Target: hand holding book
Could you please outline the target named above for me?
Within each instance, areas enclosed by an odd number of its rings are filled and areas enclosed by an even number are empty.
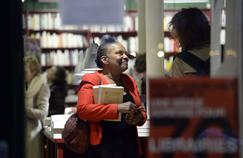
[[[95,103],[100,104],[104,104],[117,103],[118,105],[118,119],[110,120],[110,119],[107,121],[120,121],[121,119],[121,114],[123,113],[127,114],[128,118],[127,122],[129,123],[127,124],[136,125],[140,120],[141,122],[142,116],[140,110],[135,104],[129,101],[124,103],[122,103],[123,101],[123,96],[124,88],[120,86],[116,86],[115,84],[110,84],[106,85],[101,85],[93,86],[93,90],[94,98]]]
[[[136,110],[136,105],[133,103],[129,101],[127,102],[118,104],[118,112],[122,113],[126,113],[126,114],[130,113],[134,113]]]
[[[132,113],[127,114],[126,121],[127,124],[132,125],[137,125],[142,119],[142,115],[140,109],[141,108],[136,108],[136,110]]]
[[[123,96],[124,88],[121,86],[117,86],[114,84],[108,84],[106,85],[99,85],[93,86],[93,88],[94,100],[96,104],[121,104],[123,101]],[[104,119],[107,121],[120,121],[121,119],[121,113],[118,113],[118,118],[116,119]]]

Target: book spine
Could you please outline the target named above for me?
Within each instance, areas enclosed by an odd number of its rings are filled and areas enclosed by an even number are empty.
[[[100,86],[98,89],[98,102],[96,103],[100,104],[101,103],[102,95],[102,88]]]

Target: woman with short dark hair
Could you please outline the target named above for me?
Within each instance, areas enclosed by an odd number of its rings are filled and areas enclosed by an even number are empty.
[[[210,32],[210,26],[207,18],[201,10],[196,8],[189,8],[187,9],[183,9],[176,13],[172,19],[169,25],[170,31],[171,29],[172,36],[179,44],[181,48],[182,52],[176,57],[173,63],[169,76],[174,77],[184,77],[190,75],[198,75],[198,74],[200,70],[197,69],[184,60],[183,60],[181,56],[185,54],[186,57],[189,53],[193,55],[193,58],[188,59],[193,61],[194,57],[194,56],[203,62],[202,63],[206,62],[209,58]],[[197,62],[199,60],[195,60],[192,62],[196,62],[196,67],[202,67],[199,62]]]

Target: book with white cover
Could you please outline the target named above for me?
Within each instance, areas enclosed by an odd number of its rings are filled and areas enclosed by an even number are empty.
[[[54,115],[51,115],[51,133],[61,133],[63,130],[66,122],[71,115],[72,114],[58,114]]]
[[[121,86],[117,86],[114,84],[108,84],[106,85],[99,85],[93,86],[93,88],[94,100],[96,104],[118,104],[123,102],[123,96],[124,88]],[[121,119],[121,113],[118,114],[118,119],[113,120],[105,120],[108,121],[120,121]]]

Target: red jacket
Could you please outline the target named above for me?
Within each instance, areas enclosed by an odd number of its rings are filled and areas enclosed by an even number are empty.
[[[94,104],[93,87],[94,85],[105,84],[109,84],[105,77],[102,73],[97,71],[98,72],[96,72],[92,74],[87,74],[83,76],[82,81],[80,84],[80,88],[78,94],[77,112],[79,117],[82,119],[91,121],[90,126],[90,144],[95,145],[101,144],[100,143],[102,139],[102,129],[99,123],[99,121],[106,119],[116,119],[118,116],[118,104]],[[132,96],[135,102],[136,106],[141,106],[141,102],[140,97],[137,86],[135,80],[131,77],[125,74],[122,74],[121,77],[122,82]],[[147,116],[144,107],[141,110],[143,116],[143,120],[141,122],[138,126],[142,126],[145,122],[147,118]]]

